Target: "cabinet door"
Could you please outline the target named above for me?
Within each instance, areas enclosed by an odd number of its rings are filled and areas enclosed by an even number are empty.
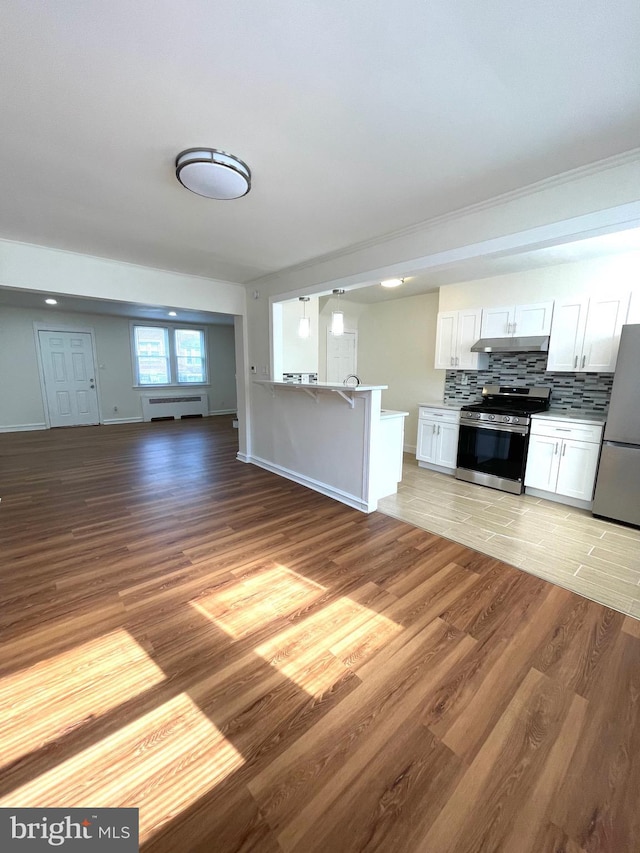
[[[417,446],[416,458],[421,461],[435,463],[436,451],[437,425],[435,421],[421,419],[418,421]]]
[[[512,329],[513,333],[518,337],[529,336],[541,336],[550,334],[552,321],[553,307],[553,302],[547,302],[528,305],[520,305],[515,307],[514,322]]]
[[[483,309],[482,314],[481,338],[492,338],[509,337],[512,333],[511,329],[514,321],[514,309],[512,305],[508,307],[503,307]]]
[[[556,302],[554,307],[550,341],[549,346],[547,370],[557,372],[578,371],[582,356],[582,347],[584,339],[588,306],[588,299],[576,299],[568,301]]]
[[[555,492],[562,445],[562,441],[556,438],[532,435],[529,442],[527,462],[524,484],[529,487],[548,491]]]
[[[456,369],[477,370],[479,353],[471,352],[471,347],[481,336],[481,327],[482,309],[477,309],[458,311],[458,324],[455,356],[456,361],[455,365]]]
[[[457,336],[458,312],[440,312],[437,318],[435,364],[435,369],[452,369],[455,365],[455,355]]]
[[[587,501],[592,500],[600,448],[599,444],[576,441],[567,438],[562,443],[559,471],[558,473],[556,493]]]
[[[622,326],[626,320],[630,299],[630,294],[626,294],[622,297],[602,298],[590,298],[583,349],[579,369],[591,372],[614,372],[615,368]]]
[[[437,425],[436,438],[436,456],[435,461],[438,465],[449,468],[456,468],[459,426],[459,424],[441,423]]]

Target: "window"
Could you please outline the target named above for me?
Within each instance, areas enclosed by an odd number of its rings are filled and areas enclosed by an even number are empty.
[[[134,325],[133,330],[133,347],[136,384],[141,386],[203,384],[207,382],[206,345],[205,333],[203,329],[160,326]]]

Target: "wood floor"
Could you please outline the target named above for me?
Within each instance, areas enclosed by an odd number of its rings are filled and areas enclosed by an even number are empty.
[[[405,456],[402,481],[396,494],[383,498],[378,508],[385,513],[476,549],[622,612],[640,618],[640,530],[594,517],[590,512],[528,495],[515,495],[457,480],[450,476],[418,467],[415,457]]]
[[[235,459],[235,433],[225,418],[0,435],[0,632],[0,806],[138,806],[144,853],[263,851],[378,851],[440,853],[637,853],[640,847],[640,622],[475,551],[383,514],[365,515]]]

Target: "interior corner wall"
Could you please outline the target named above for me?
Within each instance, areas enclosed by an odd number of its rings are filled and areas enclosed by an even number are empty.
[[[99,366],[97,381],[100,409],[103,421],[134,421],[142,419],[140,396],[144,389],[133,387],[129,318],[102,315],[4,307],[0,319],[0,431],[45,428],[46,418],[39,376],[34,322],[63,327],[92,328],[94,332],[97,359]],[[198,390],[207,390],[210,412],[234,412],[236,408],[234,337],[233,326],[207,326],[210,374],[210,387],[198,386]]]
[[[438,307],[438,292],[432,292],[427,294],[382,302],[368,305],[359,318],[358,361],[358,374],[363,383],[387,384],[390,388],[382,393],[382,407],[410,413],[405,422],[405,450],[415,453],[417,432],[417,410],[420,403],[443,400],[446,371],[434,369],[435,338]]]

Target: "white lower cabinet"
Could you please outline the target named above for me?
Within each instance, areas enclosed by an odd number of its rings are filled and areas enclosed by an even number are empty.
[[[564,496],[580,503],[592,501],[602,435],[602,425],[587,422],[555,420],[533,417],[525,476],[525,488],[547,492],[551,495]]]
[[[431,468],[435,470],[452,470],[456,468],[459,425],[459,414],[457,410],[450,411],[427,407],[420,407],[418,423],[417,448],[416,458],[421,466]]]

